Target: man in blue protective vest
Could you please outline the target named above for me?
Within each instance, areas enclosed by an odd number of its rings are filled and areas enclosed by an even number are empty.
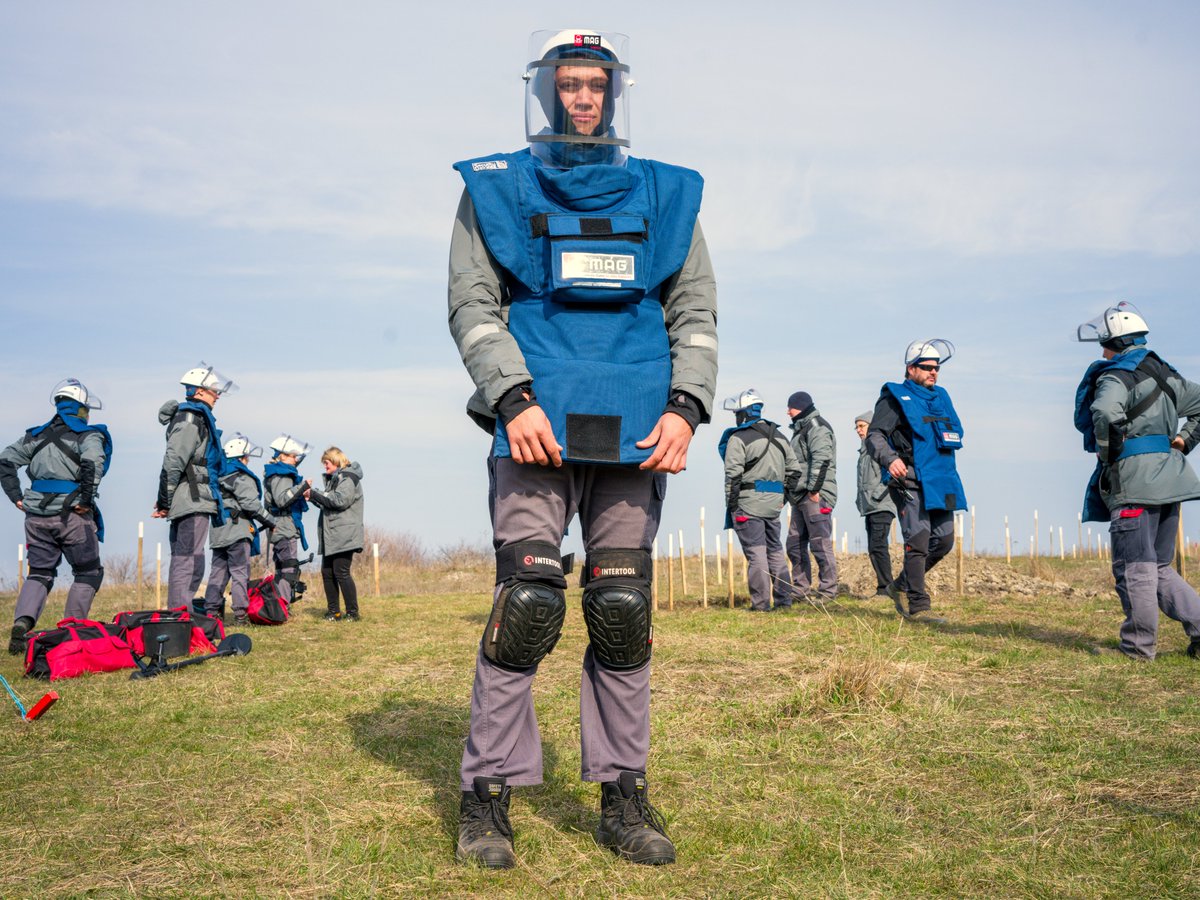
[[[1090,365],[1076,393],[1075,426],[1083,434],[1085,451],[1096,454],[1097,464],[1085,494],[1083,517],[1087,521],[1110,522],[1112,569],[1125,617],[1119,632],[1118,648],[1096,647],[1094,653],[1149,661],[1156,657],[1158,610],[1181,623],[1189,640],[1187,656],[1200,659],[1200,596],[1171,566],[1175,549],[1181,501],[1200,498],[1200,480],[1184,458],[1200,441],[1200,385],[1189,381],[1145,345],[1149,326],[1134,305],[1123,301],[1078,327],[1078,341],[1101,343],[1103,357]],[[1178,429],[1180,417],[1187,421]]]
[[[97,505],[100,483],[111,463],[112,441],[105,426],[89,422],[90,411],[103,408],[101,400],[76,378],[61,381],[50,394],[57,413],[46,424],[29,429],[23,437],[0,453],[0,485],[16,507],[24,512],[29,572],[17,599],[8,651],[15,655],[25,653],[27,633],[35,626],[53,586],[59,564],[64,557],[71,566],[74,579],[66,597],[65,616],[86,619],[104,574],[98,545],[103,539],[103,521]],[[18,468],[26,467],[32,484],[22,493]]]
[[[903,618],[934,624],[944,623],[946,619],[932,614],[925,574],[952,550],[954,539],[954,511],[966,508],[966,498],[956,469],[955,454],[962,446],[962,426],[946,390],[937,385],[940,369],[954,354],[954,345],[944,339],[914,340],[905,351],[905,380],[901,383],[884,383],[866,437],[868,452],[879,465],[895,501],[906,549],[902,574],[885,589]]]
[[[672,863],[676,855],[660,814],[648,803],[651,551],[669,474],[683,469],[695,427],[709,420],[717,366],[715,282],[698,218],[703,179],[693,171],[627,156],[629,60],[626,36],[575,29],[534,34],[527,69],[526,150],[456,163],[466,185],[454,224],[449,265],[449,325],[476,390],[467,412],[490,433],[489,492],[497,566],[492,608],[477,654],[469,734],[462,761],[460,819],[456,857],[499,869],[515,863],[508,813],[511,788],[542,783],[542,750],[530,687],[540,662],[557,643],[565,613],[566,574],[559,547],[568,524],[577,513],[587,557],[582,578],[584,620],[591,640],[584,655],[581,692],[581,777],[601,784],[601,816],[595,839],[632,863]]]
[[[206,543],[210,525],[219,526],[224,523],[225,513],[218,482],[226,470],[220,430],[216,426],[213,408],[220,397],[236,389],[236,385],[202,360],[199,365],[185,372],[180,381],[186,391],[184,403],[169,399],[159,410],[158,419],[166,428],[166,444],[153,518],[169,518],[170,564],[168,574],[168,607],[192,606],[195,594],[204,577]]]

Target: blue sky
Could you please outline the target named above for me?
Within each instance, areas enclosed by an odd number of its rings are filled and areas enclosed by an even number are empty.
[[[471,387],[445,328],[445,252],[460,186],[452,161],[523,145],[521,68],[530,31],[581,24],[631,35],[633,152],[696,168],[706,176],[703,222],[719,281],[721,354],[718,400],[751,385],[768,397],[767,415],[781,421],[789,392],[807,389],[840,432],[838,529],[862,536],[853,506],[854,415],[871,406],[882,382],[898,376],[903,348],[914,337],[949,337],[960,353],[942,374],[966,425],[960,471],[979,516],[979,544],[1000,549],[1005,514],[1023,550],[1036,507],[1044,524],[1072,527],[1090,464],[1069,421],[1074,386],[1093,351],[1072,341],[1074,326],[1119,298],[1137,302],[1152,325],[1152,346],[1195,379],[1200,378],[1195,287],[1200,281],[1200,85],[1200,9],[1189,3],[968,3],[854,4],[692,3],[684,7],[612,2],[595,21],[564,20],[561,4],[527,3],[518,12],[402,3],[64,3],[0,7],[0,307],[8,338],[0,363],[0,441],[48,418],[50,386],[71,374],[103,396],[118,451],[103,493],[111,553],[132,553],[140,518],[152,547],[167,529],[149,520],[163,443],[155,409],[178,392],[177,377],[202,357],[231,375],[243,389],[218,404],[219,423],[263,443],[287,429],[322,447],[335,442],[364,465],[368,523],[417,535],[429,546],[487,540],[483,436],[461,412]],[[695,440],[688,472],[673,479],[663,525],[694,540],[699,506],[708,507],[710,545],[722,498],[716,441],[729,416],[720,412]],[[12,576],[22,517],[14,509],[0,518],[0,575]],[[1187,506],[1188,536],[1200,540],[1200,507]]]

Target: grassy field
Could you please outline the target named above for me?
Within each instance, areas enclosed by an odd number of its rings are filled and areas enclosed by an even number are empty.
[[[500,874],[454,864],[452,853],[474,647],[485,620],[487,571],[450,571],[420,582],[453,585],[453,592],[364,598],[362,623],[325,623],[318,618],[320,600],[303,602],[288,626],[252,629],[255,651],[143,683],[114,672],[55,684],[63,699],[38,723],[0,716],[0,892],[5,896],[545,896],[764,897],[797,896],[1179,897],[1200,895],[1200,664],[1185,658],[1182,629],[1164,618],[1158,661],[1152,666],[1093,658],[1087,647],[1114,638],[1120,610],[1100,562],[1039,563],[1043,581],[1076,586],[1047,593],[991,593],[934,600],[951,622],[942,628],[905,624],[878,600],[845,599],[828,609],[759,616],[689,603],[656,618],[651,798],[666,814],[680,854],[676,866],[653,870],[624,864],[592,844],[598,788],[578,782],[578,664],[586,640],[574,590],[564,639],[543,665],[535,690],[546,750],[546,784],[516,792],[512,811],[519,867]],[[102,593],[94,612],[107,617],[131,604],[117,593]],[[15,679],[27,700],[39,697],[46,685]],[[0,671],[14,681],[19,663],[4,655]]]

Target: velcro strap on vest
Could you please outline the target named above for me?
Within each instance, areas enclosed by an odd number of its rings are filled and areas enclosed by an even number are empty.
[[[502,547],[496,551],[496,584],[502,584],[511,581],[539,582],[565,589],[567,585],[559,548],[552,543],[541,541],[525,541]]]
[[[1171,438],[1166,435],[1146,435],[1138,437],[1125,439],[1118,459],[1124,459],[1132,456],[1159,453],[1169,453],[1171,449]]]
[[[34,491],[45,494],[69,494],[80,489],[80,482],[58,479],[34,479],[31,483],[31,487]]]

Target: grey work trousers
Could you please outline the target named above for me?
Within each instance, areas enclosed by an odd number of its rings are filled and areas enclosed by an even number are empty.
[[[900,529],[905,542],[903,569],[897,581],[898,588],[907,594],[909,612],[930,610],[931,598],[926,587],[925,574],[950,552],[954,545],[954,511],[925,508],[923,491],[918,487],[909,489],[907,499],[897,490],[891,491],[899,513]]]
[[[865,518],[866,522],[868,555],[877,581],[877,593],[885,590],[892,580],[892,574],[889,544],[889,534],[894,517],[891,512],[876,512],[868,514]]]
[[[43,611],[48,594],[53,586],[58,566],[64,557],[72,568],[73,580],[65,602],[65,617],[87,618],[95,595],[103,578],[96,527],[93,517],[68,511],[51,516],[26,515],[25,530],[29,575],[22,587],[15,606],[14,620],[24,617],[36,623]]]
[[[236,615],[246,615],[248,608],[248,588],[251,565],[251,539],[244,539],[224,548],[213,548],[211,570],[205,594],[205,610],[208,615],[216,617],[220,615],[225,587],[230,587],[232,611]]]
[[[196,513],[171,520],[169,531],[170,560],[168,576],[168,607],[173,608],[183,604],[190,607],[198,589],[204,578],[206,546],[210,523],[210,515],[206,513]]]
[[[801,503],[792,505],[792,513],[786,545],[788,557],[792,565],[791,582],[797,595],[804,595],[812,589],[811,566],[809,552],[816,558],[819,572],[817,591],[822,596],[832,597],[836,595],[838,582],[837,567],[833,544],[831,511],[823,512],[827,507],[806,497]]]
[[[747,577],[752,609],[765,611],[770,609],[773,595],[775,607],[786,607],[792,604],[792,583],[789,576],[786,558],[780,536],[780,525],[778,517],[767,519],[738,512],[734,517],[734,528],[747,560]]]
[[[1180,622],[1189,638],[1200,639],[1200,595],[1172,568],[1180,510],[1179,503],[1161,506],[1125,507],[1112,511],[1110,522],[1112,569],[1125,618],[1120,630],[1120,649],[1130,655],[1150,659],[1155,658],[1159,608],[1169,617]]]
[[[292,580],[299,581],[300,575],[297,553],[298,538],[285,538],[271,544],[275,571],[275,582],[278,593],[284,601],[290,604],[293,596]]]
[[[585,550],[634,549],[649,551],[658,528],[667,477],[629,467],[564,463],[561,468],[516,463],[510,458],[489,459],[489,499],[496,550],[521,541],[546,541],[558,547],[569,522],[578,513]],[[461,790],[471,790],[475,776],[504,776],[511,786],[539,785],[543,778],[542,748],[531,689],[537,666],[515,672],[497,665],[478,651],[471,701],[470,728],[461,766]],[[580,700],[581,774],[584,781],[613,782],[621,771],[645,771],[649,748],[650,662],[635,670],[611,670],[597,663],[589,646],[583,656]],[[492,602],[499,596],[501,585],[497,585]]]

